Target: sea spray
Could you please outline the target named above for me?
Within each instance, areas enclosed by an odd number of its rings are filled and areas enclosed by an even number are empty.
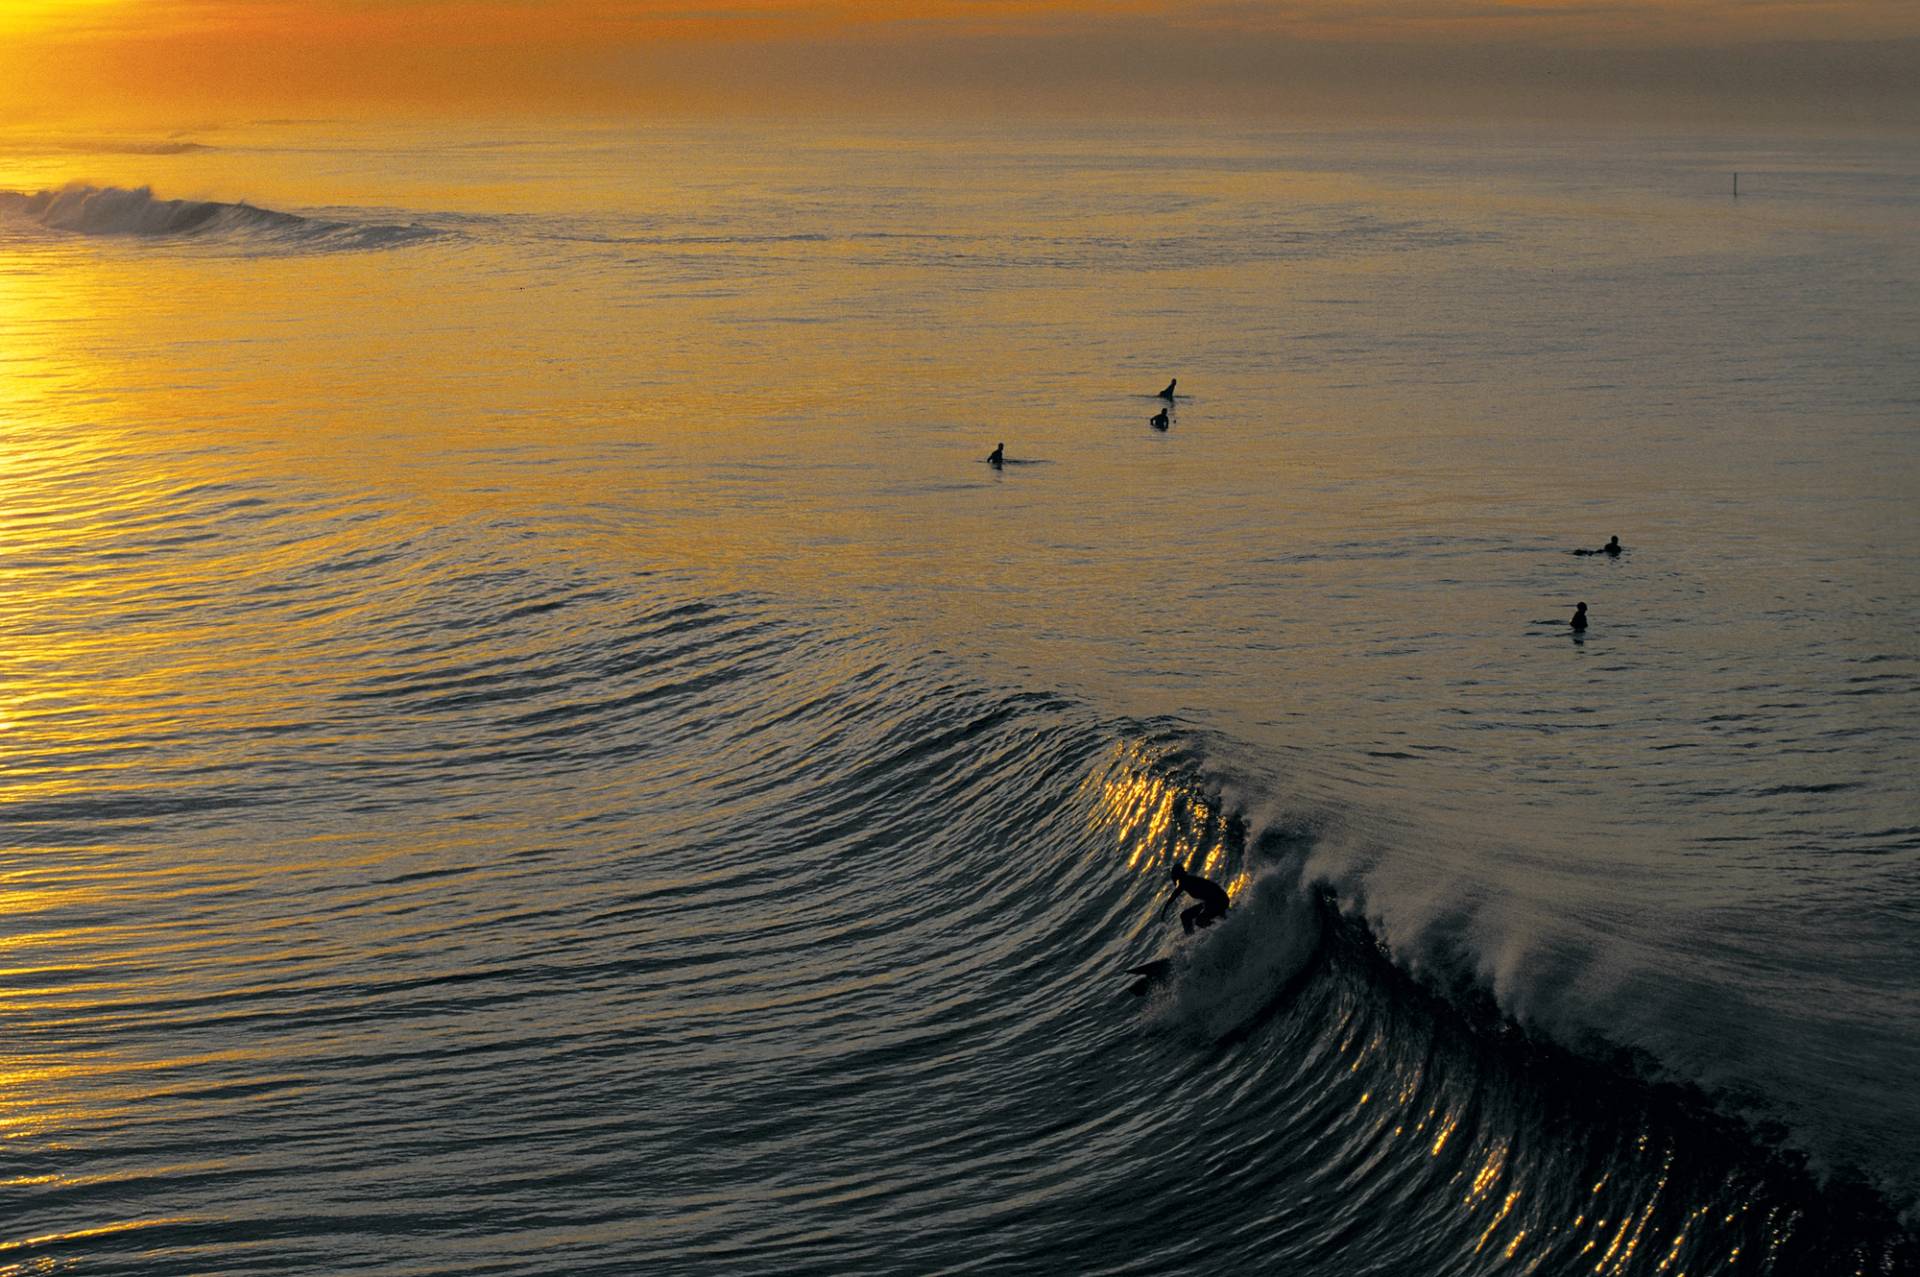
[[[1296,863],[1272,868],[1252,878],[1235,898],[1225,919],[1200,933],[1176,963],[1168,996],[1157,1009],[1163,1023],[1197,1039],[1216,1040],[1251,1026],[1308,969],[1319,949],[1321,923],[1311,895],[1301,887]]]

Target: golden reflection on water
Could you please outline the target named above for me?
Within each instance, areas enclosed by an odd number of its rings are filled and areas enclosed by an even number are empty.
[[[1650,1161],[1657,1150],[1660,1158],[1645,1178],[1617,1183],[1610,1169],[1585,1189],[1596,1209],[1578,1212],[1563,1228],[1522,1207],[1529,1194],[1525,1171],[1509,1141],[1497,1140],[1478,1147],[1451,1177],[1459,1186],[1461,1207],[1468,1216],[1485,1217],[1473,1249],[1476,1254],[1492,1248],[1523,1271],[1535,1271],[1571,1246],[1582,1271],[1613,1277],[1644,1270],[1687,1277],[1682,1258],[1716,1208],[1709,1203],[1690,1207],[1670,1237],[1654,1232],[1654,1220],[1670,1190],[1674,1151],[1670,1146],[1662,1150],[1643,1131],[1635,1150]],[[1373,1128],[1392,1140],[1416,1139],[1429,1159],[1438,1158],[1462,1132],[1463,1116],[1435,1103],[1414,1110],[1429,1071],[1424,1061],[1393,1061],[1390,1035],[1351,1024],[1343,1026],[1336,1050],[1344,1058],[1346,1076],[1357,1076],[1364,1062],[1376,1058],[1392,1079],[1363,1084],[1351,1101],[1356,1114],[1367,1112]],[[1631,1193],[1633,1200],[1619,1213],[1599,1209],[1611,1191]],[[1743,1204],[1724,1211],[1719,1223],[1731,1225],[1749,1208]],[[1728,1266],[1737,1262],[1742,1250],[1735,1245],[1723,1257]]]
[[[58,340],[62,325],[78,318],[56,271],[0,248],[0,331],[6,338],[0,345],[0,478],[8,478],[23,461],[25,450],[19,440],[19,427],[28,409],[40,407],[52,389],[69,387],[74,380],[71,362],[65,357]]]
[[[1488,1152],[1485,1161],[1472,1180],[1464,1200],[1469,1205],[1475,1205],[1486,1197],[1504,1172],[1510,1147],[1502,1140],[1496,1143]]]
[[[183,1225],[195,1222],[191,1216],[171,1216],[147,1219],[119,1221],[87,1228],[12,1239],[0,1239],[0,1254],[30,1248],[59,1244],[132,1232],[150,1228]],[[29,1266],[11,1266],[3,1272],[40,1272],[53,1271],[53,1265],[43,1260]]]
[[[1231,864],[1236,851],[1230,825],[1218,803],[1169,768],[1166,761],[1138,742],[1118,746],[1111,757],[1088,778],[1093,797],[1090,825],[1097,832],[1111,834],[1130,869],[1151,873],[1176,862],[1210,879],[1231,870],[1222,885],[1231,899],[1238,896],[1252,879],[1249,868]]]

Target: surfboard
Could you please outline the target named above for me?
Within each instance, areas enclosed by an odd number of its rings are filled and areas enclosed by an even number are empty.
[[[1129,992],[1136,997],[1142,997],[1155,985],[1166,979],[1172,967],[1172,959],[1158,959],[1142,965],[1125,969],[1126,973],[1140,977],[1129,986]]]

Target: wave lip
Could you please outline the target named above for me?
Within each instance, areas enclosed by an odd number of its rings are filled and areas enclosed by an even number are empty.
[[[441,232],[420,225],[368,224],[314,218],[241,203],[156,198],[150,187],[126,188],[75,183],[31,193],[0,191],[0,213],[47,229],[93,236],[127,236],[141,238],[236,238],[277,243],[290,248],[345,249],[388,247],[438,236]]]

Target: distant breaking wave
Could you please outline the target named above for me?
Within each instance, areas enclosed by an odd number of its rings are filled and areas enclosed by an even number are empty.
[[[439,236],[442,232],[421,225],[371,224],[315,218],[240,203],[158,199],[147,186],[133,189],[73,184],[33,193],[0,191],[0,215],[53,230],[86,235],[206,239],[229,238],[275,243],[290,249],[309,250],[367,249],[391,247]]]
[[[150,141],[99,139],[98,140],[68,141],[51,144],[48,149],[87,154],[173,155],[186,154],[216,149],[205,144],[191,141]]]

